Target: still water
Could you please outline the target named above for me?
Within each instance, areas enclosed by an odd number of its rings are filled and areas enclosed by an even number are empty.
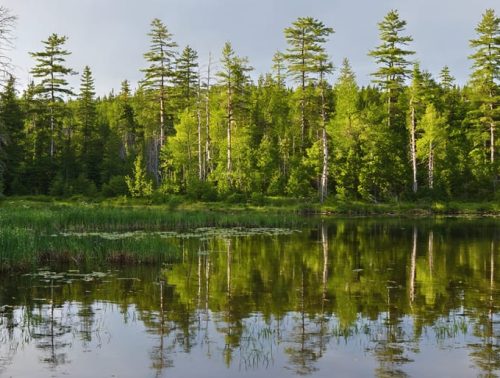
[[[462,219],[418,220],[337,219],[320,221],[315,225],[291,232],[245,233],[216,232],[200,238],[176,238],[172,241],[178,249],[178,259],[162,266],[121,267],[113,266],[71,266],[41,267],[30,273],[0,275],[0,377],[275,377],[305,376],[318,377],[452,377],[500,376],[500,222],[496,220],[466,220]]]

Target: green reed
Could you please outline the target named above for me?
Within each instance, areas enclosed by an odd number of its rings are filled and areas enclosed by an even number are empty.
[[[227,212],[215,211],[171,211],[165,208],[131,207],[101,207],[93,205],[86,206],[70,205],[47,205],[43,206],[37,205],[11,206],[7,205],[0,208],[0,228],[9,227],[28,229],[42,232],[79,231],[115,231],[138,230],[170,230],[181,231],[201,227],[290,227],[304,224],[305,219],[289,214],[272,213],[273,214],[250,211]]]

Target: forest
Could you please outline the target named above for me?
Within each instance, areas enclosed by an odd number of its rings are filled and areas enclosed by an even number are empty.
[[[340,67],[333,66],[331,57],[337,53],[326,50],[326,42],[335,35],[333,28],[312,17],[299,17],[284,30],[287,49],[272,56],[273,70],[253,80],[251,63],[226,42],[220,54],[201,64],[197,52],[189,46],[178,46],[172,33],[160,19],[153,19],[148,35],[150,42],[141,53],[144,57],[143,79],[135,89],[124,79],[118,93],[97,96],[91,67],[87,66],[79,74],[65,61],[72,52],[64,48],[68,37],[54,33],[41,42],[39,50],[32,52],[32,82],[20,91],[14,76],[10,74],[9,50],[15,35],[16,17],[8,9],[0,7],[0,62],[4,79],[0,96],[0,193],[6,196],[39,195],[66,197],[81,195],[91,198],[117,197],[166,197],[180,195],[196,200],[210,201],[280,196],[308,199],[321,202],[338,199],[377,202],[426,199],[467,200],[477,201],[498,199],[499,171],[497,136],[500,116],[500,19],[492,8],[479,15],[474,38],[469,41],[471,74],[466,85],[458,85],[447,65],[436,78],[417,60],[411,46],[413,40],[397,10],[390,10],[378,24],[379,42],[366,56],[377,64],[370,86],[358,86],[354,69],[346,57]],[[71,75],[81,75],[80,87],[74,91],[67,83]]]

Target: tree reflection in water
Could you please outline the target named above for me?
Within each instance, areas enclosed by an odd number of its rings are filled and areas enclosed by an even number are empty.
[[[453,351],[452,346],[467,349],[477,375],[494,376],[500,374],[500,323],[498,279],[499,227],[494,220],[475,221],[445,220],[427,221],[362,219],[327,221],[292,235],[214,236],[202,240],[188,239],[179,242],[183,258],[162,269],[154,267],[129,268],[103,274],[39,273],[32,275],[13,275],[0,278],[0,371],[8,372],[20,350],[34,344],[38,350],[39,363],[55,370],[62,366],[69,368],[78,357],[73,350],[92,352],[112,343],[104,309],[120,308],[123,323],[135,318],[149,336],[149,368],[158,376],[167,376],[184,354],[201,353],[208,360],[221,360],[229,372],[272,369],[278,364],[291,374],[308,375],[323,374],[325,365],[335,369],[336,353],[349,344],[352,356],[372,358],[374,365],[372,374],[380,377],[409,375],[408,368],[419,362],[421,352],[430,345],[436,350]]]

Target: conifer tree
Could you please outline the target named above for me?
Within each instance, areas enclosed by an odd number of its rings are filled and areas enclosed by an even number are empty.
[[[23,130],[24,116],[18,99],[16,95],[15,84],[15,79],[12,75],[7,82],[4,90],[0,95],[0,194],[4,188],[6,194],[13,194],[13,183],[20,180],[20,167],[24,157],[23,134]]]
[[[400,19],[399,13],[395,10],[391,10],[378,25],[379,27],[381,44],[373,50],[369,52],[370,56],[374,57],[376,62],[380,66],[378,70],[372,74],[374,77],[374,83],[378,84],[382,90],[386,93],[387,107],[387,122],[390,129],[393,122],[394,112],[394,106],[403,87],[405,80],[411,72],[408,68],[411,62],[406,59],[415,52],[406,49],[405,46],[414,39],[409,36],[402,36],[401,34],[405,29],[406,25],[406,21]]]
[[[230,43],[226,42],[223,49],[221,58],[222,70],[217,73],[219,80],[219,84],[225,93],[226,123],[226,170],[229,186],[232,185],[233,162],[232,155],[232,147],[233,130],[235,126],[237,116],[245,106],[245,91],[249,80],[248,73],[252,68],[248,64],[248,60],[237,56],[234,51]]]
[[[274,54],[273,59],[273,65],[272,67],[275,79],[279,86],[285,86],[286,71],[285,62],[285,56],[282,52],[278,51]]]
[[[285,37],[289,46],[284,56],[288,63],[288,72],[293,80],[299,84],[300,92],[300,119],[301,141],[301,148],[305,148],[305,137],[307,132],[308,122],[306,112],[306,103],[308,100],[306,92],[306,87],[317,79],[316,75],[318,71],[320,57],[325,53],[324,44],[327,42],[329,35],[333,33],[333,29],[325,26],[322,22],[311,17],[300,17],[289,27],[284,30]]]
[[[173,35],[168,30],[161,20],[155,18],[151,23],[151,30],[148,35],[151,39],[151,43],[149,51],[143,55],[150,65],[143,70],[145,77],[142,83],[147,89],[152,91],[155,98],[159,105],[159,143],[161,148],[164,144],[166,135],[172,135],[174,130],[166,130],[166,116],[167,112],[166,107],[168,93],[167,89],[168,85],[174,76],[173,66],[175,61],[177,44],[172,39]]]
[[[176,61],[176,66],[174,80],[178,93],[180,106],[178,107],[181,113],[185,108],[190,106],[197,94],[198,78],[198,55],[196,51],[189,46],[186,46]]]
[[[500,19],[495,13],[494,9],[489,9],[483,14],[482,19],[476,28],[477,38],[470,40],[470,46],[476,51],[469,57],[473,62],[473,71],[471,77],[471,84],[476,105],[471,112],[470,116],[479,127],[487,129],[489,134],[489,140],[485,145],[489,146],[489,155],[490,169],[492,176],[494,186],[497,180],[496,146],[497,142],[496,135],[496,130],[500,120],[500,111],[498,105],[500,102],[500,89],[499,85],[500,75]]]
[[[78,106],[77,115],[80,128],[81,157],[80,157],[84,172],[85,178],[93,180],[95,182],[99,182],[99,174],[98,169],[100,152],[97,149],[98,140],[97,129],[97,116],[95,98],[95,88],[93,76],[89,66],[85,66],[81,78],[80,91],[78,99]]]
[[[347,58],[345,58],[340,69],[339,77],[334,87],[334,92],[336,101],[334,118],[329,122],[328,131],[334,141],[332,157],[333,159],[333,171],[335,178],[337,194],[343,198],[355,198],[359,197],[358,189],[359,183],[358,177],[361,161],[361,140],[362,128],[359,120],[360,116],[359,103],[359,90],[354,73]]]
[[[452,89],[454,85],[454,81],[455,79],[451,74],[448,66],[444,66],[441,71],[439,76],[440,80],[441,87],[446,91],[448,91]]]
[[[65,66],[65,57],[72,53],[62,48],[67,40],[67,36],[60,36],[54,33],[46,40],[42,42],[45,47],[44,51],[30,53],[37,63],[31,71],[34,77],[40,79],[40,83],[36,86],[37,92],[40,96],[48,101],[50,114],[50,156],[53,157],[55,152],[55,130],[57,119],[57,113],[58,111],[57,104],[63,102],[63,95],[73,95],[72,90],[68,88],[67,75],[77,74],[70,68]]]

